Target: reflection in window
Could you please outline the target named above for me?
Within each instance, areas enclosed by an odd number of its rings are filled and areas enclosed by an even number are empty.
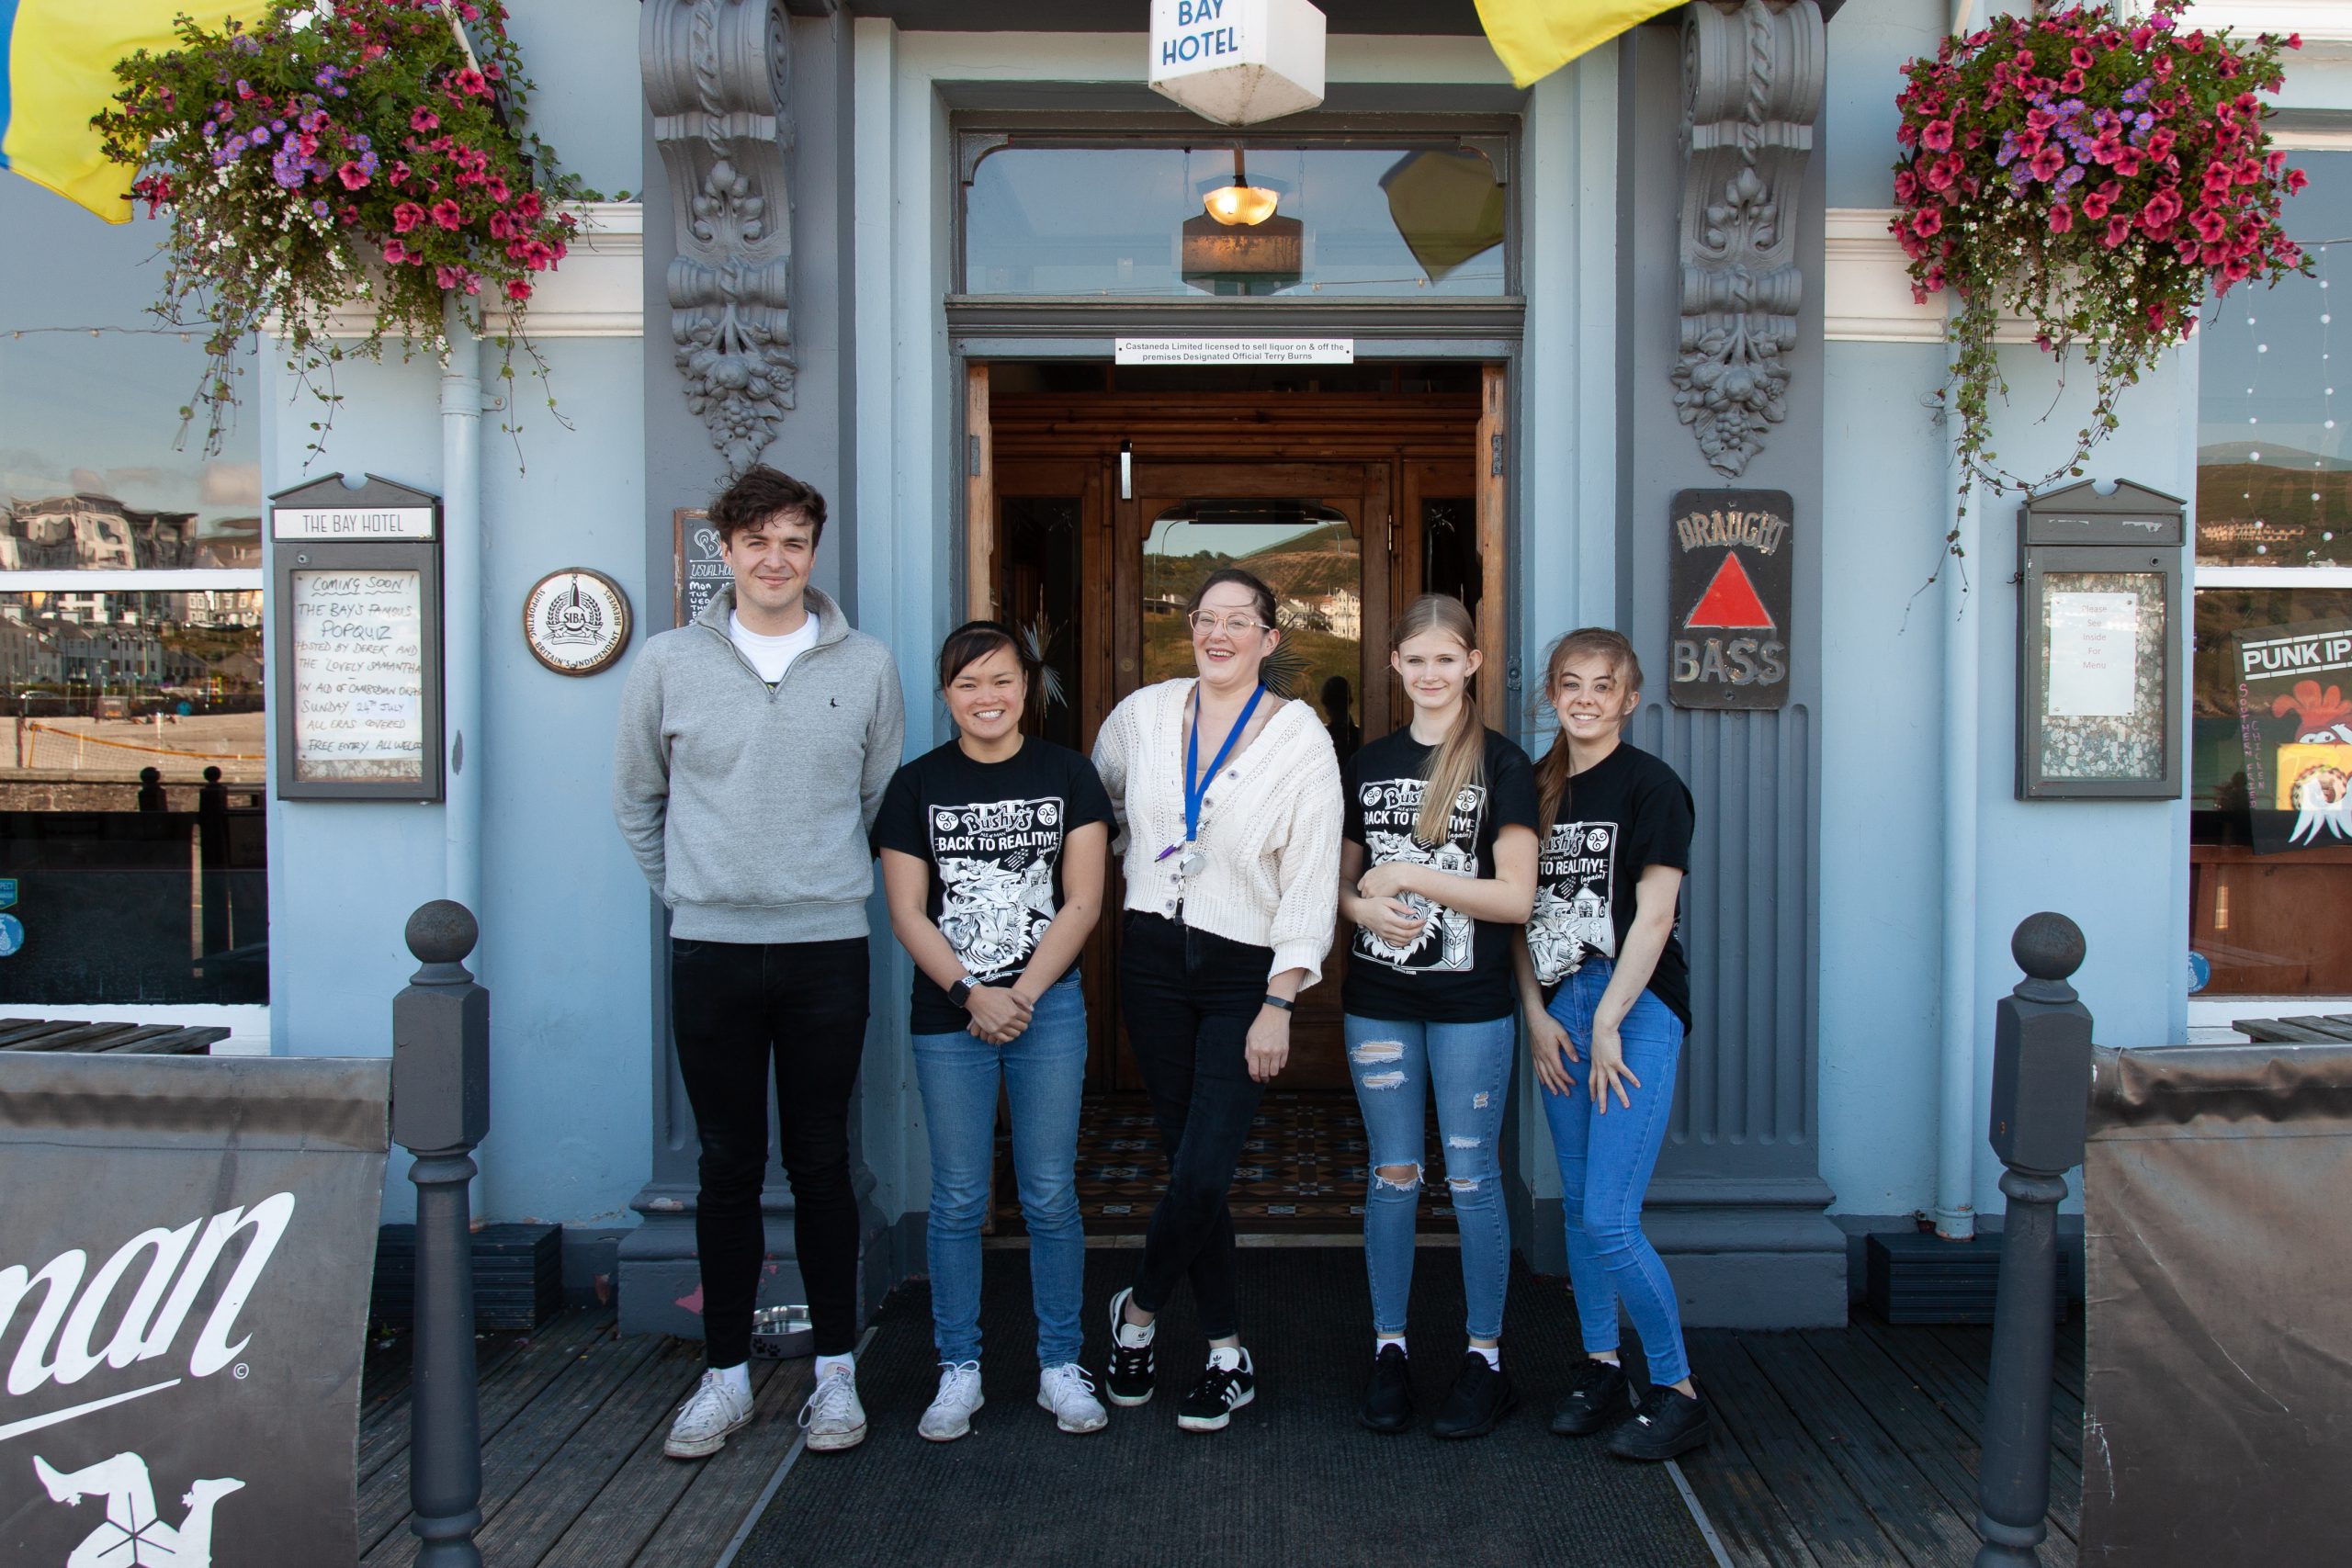
[[[261,592],[0,593],[0,664],[10,746],[0,757],[0,874],[16,879],[23,944],[0,975],[11,1000],[52,1003],[260,1002],[266,999],[266,851],[263,820],[266,724]]]
[[[1180,146],[1142,144],[1110,147],[1006,146],[980,159],[966,194],[964,290],[970,294],[1076,295],[1169,298],[1267,294],[1351,297],[1495,296],[1505,292],[1506,190],[1484,153],[1454,145]]]
[[[1319,705],[1343,756],[1360,742],[1362,645],[1363,615],[1361,547],[1345,514],[1315,502],[1204,500],[1175,507],[1154,521],[1143,547],[1143,675],[1146,682],[1196,673],[1185,609],[1193,592],[1212,572],[1230,566],[1249,570],[1265,581],[1276,596],[1281,641],[1264,665],[1263,681],[1276,695],[1303,698]]]
[[[1081,551],[1081,500],[1075,496],[1005,496],[1000,500],[1003,619],[1024,639],[1044,668],[1040,691],[1033,694],[1023,728],[1063,745],[1080,750],[1080,716],[1083,711],[1082,665],[1072,612],[1078,602]]]
[[[2352,381],[2336,378],[2352,365],[2336,366],[2333,306],[2352,300],[2352,152],[2297,152],[2292,159],[2311,175],[2311,186],[2290,200],[2284,214],[2290,232],[2314,260],[2312,276],[2290,276],[2269,290],[2241,288],[2209,304],[2200,330],[2197,558],[2200,564],[2352,565],[2352,448],[2346,421],[2352,418]],[[2337,281],[2347,281],[2346,296],[2332,293]],[[2346,348],[2352,350],[2352,316],[2347,316]]]
[[[154,319],[157,226],[109,225],[11,174],[0,173],[0,230],[20,243],[0,247],[0,877],[15,878],[22,948],[0,963],[0,996],[28,1007],[267,1001],[261,502],[257,440],[251,427],[230,429],[219,451],[182,444],[182,409],[205,366],[201,344]],[[203,571],[185,590],[146,574],[128,591],[107,590],[106,573]]]

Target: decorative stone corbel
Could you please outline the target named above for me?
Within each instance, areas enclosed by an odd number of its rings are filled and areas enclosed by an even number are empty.
[[[703,421],[732,479],[754,464],[794,402],[795,368],[788,315],[791,242],[787,154],[791,146],[789,35],[783,0],[644,0],[640,34],[641,70],[657,142],[673,196],[676,251],[666,276],[672,331],[689,409]]]
[[[1826,77],[1826,33],[1816,0],[1702,2],[1687,7],[1683,29],[1685,106],[1681,136],[1685,164],[1679,247],[1681,266],[1679,356],[1672,375],[1679,417],[1690,427],[1708,462],[1727,476],[1738,476],[1764,445],[1768,426],[1783,419],[1789,368],[1781,355],[1794,347],[1804,281],[1796,256],[1801,194]]]

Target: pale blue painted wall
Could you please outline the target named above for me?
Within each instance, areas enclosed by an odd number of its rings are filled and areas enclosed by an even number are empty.
[[[620,674],[573,681],[539,668],[519,637],[520,606],[531,582],[558,567],[591,566],[619,580],[642,617],[650,590],[645,568],[640,344],[629,337],[544,342],[560,422],[528,378],[514,383],[523,425],[519,456],[498,411],[484,416],[481,499],[486,539],[484,813],[485,941],[479,972],[493,992],[493,1130],[481,1155],[480,1212],[488,1219],[619,1223],[650,1166],[650,1129],[642,1100],[650,1004],[642,880],[610,824],[606,780]],[[442,810],[430,806],[272,803],[273,1047],[283,1055],[387,1053],[390,999],[413,967],[400,939],[409,911],[442,892]],[[540,93],[534,120],[571,167],[608,196],[640,185],[638,7],[622,0],[521,0],[513,24]],[[284,373],[265,370],[264,488],[273,491],[329,471],[368,472],[441,491],[437,366],[391,354],[384,366],[347,365],[337,375],[343,400],[323,456],[304,466],[314,404],[288,393]],[[386,1216],[406,1217],[412,1194],[397,1166],[386,1186]],[[481,350],[486,386],[497,389],[498,350]]]
[[[1931,404],[1945,366],[1940,344],[1835,342],[1828,345],[1826,680],[1824,733],[1821,1111],[1824,1170],[1845,1213],[1903,1213],[1933,1203],[1941,937],[1943,603],[1938,589],[1916,593],[1935,570],[1952,501],[1943,432]],[[2014,799],[2017,630],[2016,497],[1979,501],[1968,615],[1977,616],[1981,718],[1974,760],[1980,811],[1975,937],[1978,1007],[1976,1204],[1999,1213],[1998,1170],[1982,1139],[1989,1094],[1991,1002],[2018,977],[2007,948],[2015,923],[2036,909],[2059,908],[2083,925],[2090,954],[2077,983],[2105,1043],[2145,1045],[2185,1038],[2188,816],[2185,803],[2023,803]],[[1843,10],[1831,27],[1826,155],[1833,207],[1888,207],[1901,65],[1941,37],[1947,10],[1939,0],[1898,0]],[[2194,346],[2174,355],[2123,401],[2123,426],[2093,454],[2090,478],[2125,477],[2184,498],[2194,493],[2196,381]],[[2011,395],[1994,444],[2016,471],[2038,473],[2057,463],[2088,401],[2080,383],[2061,396],[2049,358],[2022,344],[2002,351]]]

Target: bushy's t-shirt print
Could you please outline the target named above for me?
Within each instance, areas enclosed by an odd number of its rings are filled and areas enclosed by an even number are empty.
[[[1592,956],[1616,958],[1635,915],[1634,889],[1645,868],[1659,864],[1687,871],[1696,814],[1689,790],[1667,763],[1644,750],[1622,743],[1594,767],[1572,778],[1556,817],[1539,836],[1537,887],[1526,937],[1537,978],[1547,996]],[[1688,964],[1679,940],[1679,900],[1677,924],[1646,986],[1690,1029]]]

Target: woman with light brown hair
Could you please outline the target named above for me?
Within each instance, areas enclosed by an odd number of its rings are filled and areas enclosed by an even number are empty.
[[[1608,1448],[1621,1458],[1660,1461],[1702,1445],[1712,1432],[1711,1412],[1691,1383],[1674,1286],[1639,1223],[1643,1199],[1667,1131],[1690,1013],[1688,967],[1677,933],[1679,889],[1688,866],[1695,816],[1690,790],[1667,762],[1622,740],[1623,728],[1639,706],[1643,673],[1634,649],[1619,632],[1595,627],[1567,633],[1548,655],[1542,697],[1558,719],[1559,733],[1536,768],[1541,830],[1533,911],[1512,954],[1536,1073],[1561,1174],[1569,1271],[1588,1361],[1554,1416],[1552,1430],[1565,1436],[1589,1436],[1614,1426]],[[1640,1337],[1650,1379],[1647,1396],[1636,1404],[1618,1355],[1620,1303]]]

